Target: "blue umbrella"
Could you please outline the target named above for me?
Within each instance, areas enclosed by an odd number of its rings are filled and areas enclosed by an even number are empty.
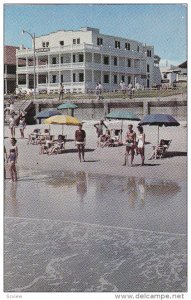
[[[61,112],[60,112],[56,110],[44,110],[40,112],[35,116],[35,118],[40,120],[41,122],[41,119],[45,119],[50,117],[53,116],[57,115],[61,115]],[[50,127],[49,125],[49,129],[50,131]]]
[[[174,117],[168,114],[150,114],[152,115],[147,115],[143,118],[139,124],[139,125],[144,126],[142,125],[158,126],[158,144],[159,142],[159,127],[166,126],[179,126],[180,124]]]
[[[40,112],[34,117],[37,119],[44,119],[48,118],[52,116],[58,115],[62,115],[60,114],[62,113],[56,110],[45,110]]]

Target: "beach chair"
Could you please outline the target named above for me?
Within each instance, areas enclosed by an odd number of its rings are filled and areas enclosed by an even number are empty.
[[[67,135],[59,135],[58,138],[58,140],[54,142],[48,152],[49,155],[54,154],[58,154],[62,153],[65,149],[66,139]]]
[[[122,130],[120,129],[114,129],[113,131],[113,135],[110,141],[110,144],[108,146],[112,147],[119,146],[123,144],[122,141],[121,134],[122,136]]]
[[[173,140],[167,140],[161,139],[161,140],[158,146],[153,146],[153,152],[150,158],[148,159],[153,159],[153,158],[155,159],[160,158],[160,159],[165,156],[169,148],[172,141]]]

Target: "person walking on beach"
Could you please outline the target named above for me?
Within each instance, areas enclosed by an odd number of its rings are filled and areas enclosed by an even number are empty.
[[[137,138],[138,136],[138,142],[137,146],[138,150],[138,154],[142,155],[141,156],[141,161],[142,161],[141,165],[143,166],[144,165],[145,155],[144,157],[145,139],[145,133],[143,131],[143,127],[141,126],[139,126],[137,127],[139,132]]]
[[[104,126],[107,130],[109,128],[105,125],[104,120],[100,120],[98,123],[94,124],[94,126],[96,129],[98,139],[97,142],[97,146],[101,145],[100,144],[100,141],[101,137],[103,134],[103,128]]]
[[[62,83],[60,83],[59,90],[59,100],[62,99],[63,100],[64,87]]]
[[[75,135],[75,142],[77,146],[79,158],[79,159],[81,163],[81,157],[84,162],[85,160],[84,156],[85,148],[86,138],[86,134],[85,130],[82,129],[82,124],[80,124],[78,128],[78,130],[76,130]]]
[[[11,133],[11,137],[14,138],[15,137],[15,133],[16,121],[14,115],[14,113],[13,113],[10,118],[9,121],[9,128]]]
[[[10,163],[10,167],[9,169],[11,177],[12,182],[17,181],[17,173],[16,166],[18,155],[18,151],[17,144],[16,146],[17,140],[15,138],[11,138],[11,145],[12,145],[9,151],[9,155],[7,159],[7,163],[11,162]]]
[[[18,126],[20,131],[21,137],[22,138],[24,138],[24,134],[25,124],[25,117],[22,117],[22,115],[19,119],[19,125]]]
[[[4,147],[4,179],[6,179],[6,168],[5,164],[7,160],[8,156],[7,158],[7,151],[5,145]]]
[[[135,153],[136,143],[136,134],[133,130],[133,126],[131,123],[129,126],[128,124],[128,129],[126,137],[126,148],[125,157],[125,161],[123,165],[129,164],[128,163],[128,156],[131,155],[131,160],[130,165],[133,166],[133,162]]]

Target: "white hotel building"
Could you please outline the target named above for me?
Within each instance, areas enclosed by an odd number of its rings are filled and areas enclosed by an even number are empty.
[[[66,92],[87,92],[95,89],[97,82],[101,82],[105,91],[113,91],[118,89],[121,79],[127,86],[130,82],[133,86],[140,85],[150,89],[156,83],[154,68],[158,65],[160,58],[154,55],[154,47],[144,44],[140,42],[124,38],[101,34],[97,28],[86,27],[76,31],[67,31],[63,30],[40,36],[35,38],[35,58],[36,87],[37,91],[46,90],[48,93],[52,91],[58,91],[59,83],[63,82],[64,88]],[[27,49],[20,47],[16,54],[17,70],[17,82],[18,88],[23,89],[33,88],[33,78],[34,74],[33,59],[33,49]]]

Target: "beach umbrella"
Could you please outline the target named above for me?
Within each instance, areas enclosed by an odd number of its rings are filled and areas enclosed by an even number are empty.
[[[62,115],[60,114],[62,113],[56,110],[44,110],[42,111],[37,114],[36,114],[35,118],[38,119],[44,119],[48,118],[52,116],[58,115]]]
[[[105,118],[109,119],[124,120],[133,120],[140,121],[140,118],[138,117],[133,113],[125,110],[117,111],[113,110],[115,111],[113,111],[105,116],[107,117]]]
[[[67,103],[60,104],[57,108],[58,110],[67,109],[69,110],[70,108],[72,112],[71,114],[73,117],[74,112],[74,108],[75,109],[79,107],[75,104],[70,102],[66,102]]]
[[[146,125],[154,126],[158,126],[158,145],[159,143],[159,127],[166,126],[164,127],[171,126],[179,126],[180,124],[174,117],[168,114],[149,114],[151,115],[147,115],[140,121],[139,125],[143,126]]]
[[[44,110],[42,111],[37,114],[36,113],[35,119],[39,119],[40,121],[41,124],[41,120],[44,119],[48,118],[52,116],[58,115],[62,115],[60,114],[62,113],[56,110]],[[49,131],[50,129],[50,124],[49,126]]]
[[[78,125],[82,123],[75,117],[74,117],[67,115],[55,115],[57,116],[53,116],[49,118],[45,119],[44,123],[47,124],[58,124],[62,125],[62,135],[63,133],[63,125],[79,126]]]
[[[111,119],[120,120],[122,121],[121,124],[121,133],[122,131],[123,125],[123,120],[129,120],[136,121],[140,121],[140,118],[136,116],[133,112],[130,112],[126,110],[122,110],[116,111],[115,110],[106,115],[106,119]],[[122,139],[122,136],[121,137]]]

